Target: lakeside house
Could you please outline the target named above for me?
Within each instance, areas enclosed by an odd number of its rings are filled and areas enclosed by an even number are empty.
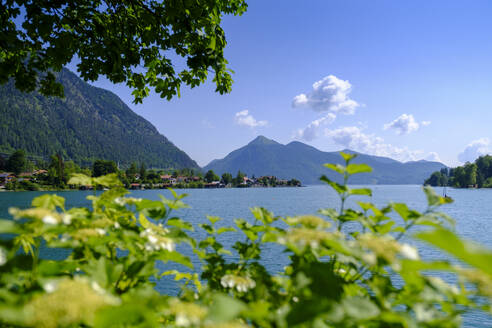
[[[131,185],[130,183],[129,189],[135,189],[133,190],[137,189],[141,189],[141,184],[139,183],[132,183]]]
[[[35,170],[33,173],[33,175],[41,175],[48,174],[48,171],[44,169],[39,169],[41,170]]]
[[[205,188],[225,188],[225,184],[224,184],[219,181],[213,181],[204,185]]]
[[[16,177],[15,174],[14,174],[10,172],[6,172],[4,173],[0,173],[0,186],[5,187],[6,184],[13,181]]]
[[[48,171],[43,169],[39,169],[41,170],[36,170],[32,172],[23,172],[16,175],[14,173],[10,172],[6,172],[0,173],[0,186],[4,189],[7,183],[10,183],[15,181],[19,182],[26,181],[31,181],[36,182],[38,177],[45,175],[49,172]]]

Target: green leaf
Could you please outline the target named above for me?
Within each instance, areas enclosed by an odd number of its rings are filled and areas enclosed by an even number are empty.
[[[0,234],[7,233],[18,233],[22,231],[20,225],[17,225],[15,221],[9,220],[0,219]]]
[[[142,227],[146,229],[150,227],[151,224],[145,216],[146,215],[140,214],[139,217],[139,222],[142,226]]]
[[[374,208],[374,205],[371,203],[358,201],[357,204],[361,207],[363,211],[368,211],[373,208]]]
[[[55,210],[57,206],[58,207],[62,209],[64,209],[65,202],[64,198],[55,194],[51,195],[50,194],[47,194],[37,197],[32,200],[32,206],[34,207],[43,208],[51,210]]]
[[[242,302],[237,299],[232,298],[223,294],[217,294],[213,296],[213,301],[210,307],[208,315],[208,319],[216,323],[219,323],[229,321],[235,318],[243,311],[247,309],[247,306]]]
[[[76,185],[91,186],[92,184],[92,178],[86,175],[78,173],[74,173],[71,177],[68,182],[69,185]]]
[[[185,230],[193,231],[193,225],[187,222],[186,222],[179,218],[175,217],[171,218],[166,221],[166,224],[172,226]]]
[[[367,173],[372,172],[372,167],[366,164],[348,164],[346,168],[347,172],[349,175],[361,173]]]
[[[250,230],[249,231],[246,227],[246,229],[242,229],[243,232],[248,238],[249,239],[254,242],[258,237],[258,235],[254,232]]]
[[[263,208],[259,207],[253,207],[255,208],[251,208],[250,210],[254,217],[266,225],[271,223],[274,221],[273,214],[267,210]]]
[[[235,228],[231,227],[222,227],[218,229],[217,230],[217,234],[221,234],[227,232],[233,232],[238,231]]]
[[[221,220],[223,219],[217,216],[208,216],[207,214],[207,219],[210,221],[212,225]]]
[[[175,199],[178,199],[179,196],[178,195],[174,189],[170,188],[167,189],[172,193],[172,194]]]
[[[331,180],[324,175],[319,179],[322,181],[326,183],[332,187],[338,194],[342,194],[348,191],[348,187],[345,186],[337,183]]]
[[[439,228],[432,231],[422,232],[415,234],[416,237],[445,251],[466,263],[474,267],[482,270],[492,277],[492,251],[485,248],[477,244],[463,240],[451,231]]]
[[[193,268],[193,265],[190,259],[186,256],[181,254],[181,253],[174,251],[170,252],[166,250],[161,250],[156,258],[165,262],[172,261],[183,265],[191,269]]]
[[[407,273],[408,271],[412,276],[415,271],[434,270],[439,270],[454,271],[453,267],[450,263],[441,261],[425,262],[420,260],[416,260],[402,259],[401,262],[402,267],[401,272]]]
[[[343,166],[339,164],[334,165],[336,164],[326,163],[328,164],[324,164],[324,166],[342,175],[344,175],[346,171],[346,168]]]
[[[136,204],[136,209],[143,214],[148,216],[153,219],[158,220],[163,218],[166,217],[167,211],[166,207],[165,206],[162,202],[158,201],[151,200],[145,199],[143,199],[137,203]]]
[[[394,226],[395,222],[394,221],[390,221],[383,224],[377,225],[378,226],[374,227],[374,230],[381,234],[386,234],[392,230],[390,229]]]
[[[214,37],[212,37],[208,40],[210,40],[208,47],[209,49],[214,50],[215,50],[216,44],[216,38]]]
[[[428,186],[424,186],[423,188],[424,192],[426,195],[429,207],[430,206],[439,206],[448,203],[452,203],[453,201],[451,198],[447,197],[442,197],[437,194],[432,187]]]
[[[178,210],[184,208],[188,208],[189,206],[182,201],[178,199],[173,200],[169,200],[164,197],[165,196],[160,195],[159,196],[161,199],[161,203],[167,205],[170,209],[174,210]]]
[[[155,311],[144,304],[139,304],[137,300],[140,297],[135,297],[134,303],[124,304],[117,306],[106,307],[96,312],[94,326],[96,328],[105,328],[134,327],[136,326],[141,327],[156,327],[159,321],[159,317]]]
[[[182,279],[191,280],[193,279],[193,275],[190,273],[183,273],[176,270],[170,270],[162,273],[161,276],[173,275],[175,276],[173,280],[178,281]]]
[[[379,315],[380,311],[376,304],[372,303],[368,298],[356,297],[352,297],[346,298],[342,301],[342,305],[344,309],[347,316],[352,319],[367,320],[375,317]]]
[[[360,188],[356,189],[349,189],[348,192],[351,195],[359,195],[372,196],[372,190],[368,188]]]
[[[331,218],[334,219],[338,218],[339,214],[335,209],[331,208],[327,208],[325,209],[321,209],[318,211],[320,214]]]
[[[392,208],[399,214],[404,221],[413,220],[417,219],[417,218],[421,217],[421,213],[418,212],[414,210],[410,210],[406,204],[402,203],[394,203],[390,205],[392,206]]]
[[[112,173],[107,175],[106,175],[95,178],[93,178],[93,181],[95,185],[101,185],[106,187],[121,186],[122,186],[122,184],[118,177],[116,173]]]
[[[348,163],[358,155],[356,154],[352,154],[341,152],[340,153],[341,157],[342,156],[346,163]]]

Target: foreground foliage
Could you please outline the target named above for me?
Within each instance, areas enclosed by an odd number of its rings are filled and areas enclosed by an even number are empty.
[[[228,14],[240,15],[248,8],[244,0],[184,1],[168,0],[164,1],[146,0],[139,1],[129,0],[111,1],[105,0],[45,1],[6,0],[0,3],[0,84],[4,84],[12,77],[15,81],[15,87],[24,92],[38,91],[44,95],[63,96],[64,86],[57,81],[53,71],[58,72],[74,58],[78,59],[77,69],[85,81],[96,81],[101,74],[114,83],[124,82],[133,90],[134,102],[139,103],[149,94],[151,88],[163,98],[170,99],[179,93],[182,84],[194,87],[203,83],[211,71],[217,92],[224,93],[230,91],[232,81],[224,54],[226,42],[225,34],[221,26],[222,16]]]
[[[379,208],[368,202],[357,202],[359,209],[346,205],[351,196],[371,196],[371,189],[353,189],[346,186],[350,175],[371,171],[368,165],[350,163],[354,156],[342,153],[346,165],[325,165],[343,176],[344,184],[321,178],[339,194],[341,202],[339,209],[321,209],[318,216],[277,217],[263,208],[252,208],[253,221],[237,219],[234,227],[225,226],[220,218],[211,216],[197,228],[175,216],[174,211],[184,207],[183,195],[157,201],[129,197],[114,175],[91,178],[80,175],[72,179],[72,183],[100,185],[113,188],[97,196],[89,196],[93,208],[65,208],[64,199],[53,194],[35,198],[30,209],[10,209],[16,221],[0,221],[0,231],[11,236],[0,240],[0,322],[5,325],[41,327],[74,326],[105,327],[180,327],[184,326],[229,327],[255,326],[268,327],[460,327],[462,313],[474,307],[489,311],[492,294],[492,252],[462,240],[451,230],[452,220],[437,209],[451,200],[437,196],[430,188],[424,188],[428,202],[428,209],[422,213],[408,208],[405,204],[395,203]],[[443,250],[467,265],[461,266],[455,261],[425,261],[420,259],[418,250],[405,242],[412,228],[427,225],[413,236]],[[157,279],[172,275],[182,288],[177,296],[160,294],[154,289]],[[268,252],[278,252],[286,264],[282,272],[272,272],[262,260]],[[53,252],[65,252],[66,259],[58,261],[39,255],[44,247]],[[437,277],[434,272],[447,272],[457,279],[451,284]],[[224,234],[235,234],[234,245],[224,245]],[[192,267],[196,256],[201,261],[201,269]],[[165,262],[159,267],[170,267],[167,271],[158,270],[159,261]]]

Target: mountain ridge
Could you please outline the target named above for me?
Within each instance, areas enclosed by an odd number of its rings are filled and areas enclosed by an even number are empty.
[[[199,169],[197,163],[159,132],[154,125],[133,111],[115,94],[108,90],[92,86],[82,80],[68,69],[64,68],[57,74],[57,78],[64,86],[65,98],[45,97],[37,93],[23,93],[17,90],[12,81],[0,87],[0,114],[2,118],[0,133],[0,152],[10,153],[17,149],[23,149],[30,155],[46,158],[55,153],[60,153],[65,160],[74,160],[77,164],[87,165],[96,159],[112,160],[126,166],[133,162],[144,163],[147,167],[170,168],[182,168],[186,167]]]
[[[301,180],[303,184],[320,184],[319,177],[324,174],[330,178],[339,181],[339,177],[334,173],[323,167],[323,163],[334,163],[343,164],[339,152],[323,152],[314,147],[298,141],[292,141],[285,145],[261,135],[257,137],[246,145],[231,152],[222,159],[215,159],[203,167],[204,171],[212,170],[218,174],[229,172],[234,174],[239,170],[250,175],[275,175],[280,178],[285,179],[295,178]],[[429,174],[446,166],[442,163],[422,160],[418,161],[401,162],[390,158],[365,154],[346,149],[343,152],[355,153],[359,156],[353,162],[365,163],[373,167],[373,173],[354,175],[349,182],[355,184],[422,184]]]

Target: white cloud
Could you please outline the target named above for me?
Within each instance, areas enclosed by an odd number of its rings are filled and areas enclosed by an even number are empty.
[[[463,163],[468,162],[472,162],[480,156],[492,153],[491,149],[489,147],[491,141],[487,138],[482,138],[475,140],[470,143],[465,147],[464,151],[458,154],[458,160]]]
[[[295,134],[295,137],[307,141],[311,141],[317,137],[318,137],[319,133],[319,131],[323,125],[329,124],[333,122],[335,120],[336,116],[336,115],[332,113],[328,113],[327,115],[323,117],[313,121],[306,127],[303,129],[298,129]]]
[[[257,121],[251,114],[250,115],[248,110],[242,110],[244,111],[237,112],[235,115],[235,120],[236,124],[253,128],[256,127],[260,127],[265,126],[269,123],[268,122],[263,120],[259,121]]]
[[[410,133],[418,130],[422,126],[427,126],[432,122],[428,121],[423,121],[419,124],[414,118],[412,114],[403,114],[391,122],[384,125],[384,130],[393,129],[395,130],[397,134],[401,135]]]
[[[346,114],[353,114],[356,108],[361,105],[348,97],[352,87],[348,80],[342,80],[333,75],[328,75],[321,80],[314,83],[313,86],[313,90],[307,94],[302,93],[294,97],[292,105],[294,107],[307,107],[319,112],[340,112]]]
[[[438,154],[439,153],[434,152],[430,152],[424,159],[428,161],[432,161],[441,162],[441,160]]]
[[[383,142],[385,140],[372,134],[366,134],[359,128],[355,126],[350,126],[336,129],[334,130],[325,129],[325,134],[329,137],[336,143],[346,148],[363,153],[372,155],[388,157],[401,161],[412,161],[424,158],[424,152],[420,150],[410,150],[406,147],[399,147]]]

